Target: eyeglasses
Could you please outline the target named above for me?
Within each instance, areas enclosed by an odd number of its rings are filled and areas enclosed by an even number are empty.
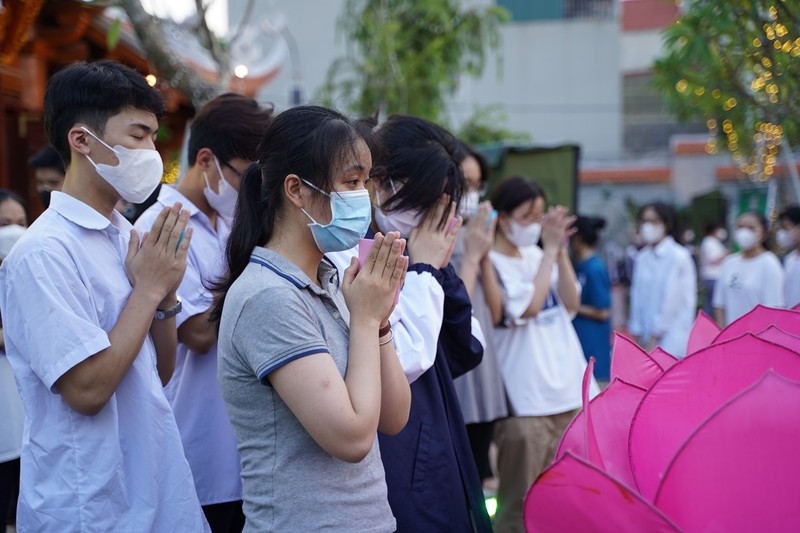
[[[222,160],[221,162],[223,166],[227,167],[228,168],[232,171],[233,171],[236,176],[241,179],[243,177],[243,173],[238,170],[231,165],[231,164],[226,161]]]

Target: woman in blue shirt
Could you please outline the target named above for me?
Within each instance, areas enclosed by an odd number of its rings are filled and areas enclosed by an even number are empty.
[[[610,380],[610,340],[611,330],[610,319],[611,297],[610,278],[605,265],[596,252],[599,231],[605,227],[605,219],[579,216],[574,225],[576,231],[570,242],[570,246],[577,278],[582,287],[580,305],[573,323],[586,357],[595,357],[594,375],[597,380],[606,381]]]

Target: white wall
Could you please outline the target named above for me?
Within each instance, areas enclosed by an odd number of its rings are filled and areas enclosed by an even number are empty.
[[[324,82],[329,66],[336,58],[345,55],[345,45],[343,37],[337,37],[337,21],[343,4],[343,0],[255,0],[255,7],[251,18],[254,24],[266,18],[283,21],[296,42],[302,80],[302,86],[306,102]],[[278,110],[286,109],[289,105],[289,95],[293,86],[291,58],[287,58],[285,66],[277,78],[270,83],[259,95],[258,100],[273,102]],[[248,0],[228,0],[230,26],[235,27],[241,18]]]
[[[661,30],[646,30],[620,33],[620,68],[622,73],[641,72],[650,70],[655,59],[662,55],[664,49],[662,41]]]
[[[460,123],[470,116],[475,106],[500,104],[508,116],[507,125],[510,129],[528,132],[537,144],[575,142],[581,145],[583,157],[592,158],[616,158],[621,150],[622,125],[621,108],[621,80],[619,74],[619,33],[617,20],[578,20],[511,23],[502,28],[502,63],[499,75],[496,63],[492,58],[480,80],[462,80],[462,87],[450,108],[453,122]]]
[[[621,152],[622,132],[619,26],[617,20],[574,20],[510,23],[502,28],[502,67],[499,71],[492,53],[481,79],[462,79],[460,89],[448,108],[450,125],[458,126],[471,115],[475,106],[498,105],[507,116],[506,126],[513,130],[528,132],[537,144],[572,142],[580,144],[583,156],[590,158],[615,158]],[[343,4],[343,0],[257,0],[252,20],[282,17],[297,42],[302,69],[303,88],[307,99],[323,84],[328,67],[334,59],[345,54],[344,38],[337,36],[336,22]],[[291,70],[288,66],[259,96],[260,100],[274,102],[279,110],[287,108],[292,84]],[[235,27],[246,4],[246,0],[229,0],[231,26]],[[462,0],[470,6],[492,3],[486,0]]]

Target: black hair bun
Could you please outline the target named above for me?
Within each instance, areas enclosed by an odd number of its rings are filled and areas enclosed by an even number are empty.
[[[592,225],[594,229],[598,231],[601,230],[606,227],[606,220],[603,218],[597,217],[592,219]]]

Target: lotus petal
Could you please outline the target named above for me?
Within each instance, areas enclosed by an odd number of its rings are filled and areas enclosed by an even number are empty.
[[[635,486],[628,453],[628,440],[632,417],[646,390],[616,378],[602,392],[591,401],[590,406],[593,426],[604,469],[608,474],[631,487]],[[594,461],[590,461],[586,441],[585,409],[577,414],[565,431],[555,456],[556,461],[569,452],[598,466]]]
[[[593,373],[595,358],[591,356],[584,373],[582,384],[582,403],[583,407],[582,411],[583,415],[585,443],[588,458],[591,463],[601,468],[605,469],[596,436],[591,414],[590,401],[589,396]]]
[[[710,345],[719,334],[721,329],[716,322],[703,311],[701,309],[698,313],[694,324],[690,333],[687,349],[687,355],[695,352]]]
[[[681,360],[667,352],[661,347],[656,347],[649,354],[651,358],[655,360],[657,364],[662,367],[665,371],[673,366]]]
[[[800,380],[800,355],[786,348],[748,334],[734,340],[716,344],[687,357],[664,373],[646,393],[635,412],[630,431],[629,452],[634,479],[643,497],[652,500],[670,460],[698,425],[727,401],[757,380],[770,368],[788,379]]]
[[[779,344],[796,352],[800,353],[800,337],[791,334],[773,325],[756,335],[757,337]]]
[[[611,366],[611,379],[618,378],[647,390],[664,371],[664,367],[654,358],[639,347],[635,342],[619,333],[615,333]]]
[[[769,371],[756,383],[729,401],[701,424],[683,446],[670,464],[655,499],[656,506],[687,532],[702,531],[748,532],[753,531],[797,531],[800,527],[800,507],[797,500],[797,485],[800,478],[800,456],[796,447],[800,439],[800,384]]]
[[[757,305],[754,309],[736,320],[723,329],[715,339],[714,343],[725,341],[738,337],[746,333],[750,333],[755,334],[762,331],[772,325],[774,325],[787,332],[800,332],[800,312],[794,310],[773,308]]]
[[[525,501],[524,520],[528,532],[559,532],[606,531],[637,533],[642,532],[677,532],[677,528],[666,516],[631,489],[613,478],[595,466],[568,453],[541,474],[529,491]]]

